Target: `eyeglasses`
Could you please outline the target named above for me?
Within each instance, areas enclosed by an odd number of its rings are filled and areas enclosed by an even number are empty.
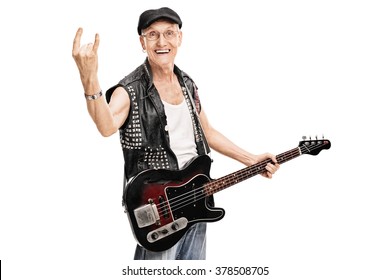
[[[161,33],[157,31],[152,31],[145,34],[143,34],[141,35],[147,39],[147,40],[151,41],[158,40],[160,37]],[[166,31],[162,33],[165,39],[167,40],[171,40],[175,38],[178,33],[177,31],[169,30]]]

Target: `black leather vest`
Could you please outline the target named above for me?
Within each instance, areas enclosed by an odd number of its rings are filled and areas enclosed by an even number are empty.
[[[127,179],[146,169],[157,169],[161,168],[165,169],[178,170],[178,165],[177,158],[170,147],[170,143],[166,117],[163,104],[159,94],[153,83],[153,78],[149,63],[146,58],[146,61],[131,73],[120,81],[117,85],[109,89],[106,94],[106,98],[109,103],[112,94],[115,89],[120,86],[124,88],[129,95],[131,104],[129,113],[126,121],[119,131],[125,164],[125,172]],[[198,154],[200,155],[209,153],[209,148],[199,121],[198,114],[201,108],[196,86],[192,79],[175,65],[174,72],[177,76],[183,92],[184,97],[189,109],[194,129],[195,139]]]

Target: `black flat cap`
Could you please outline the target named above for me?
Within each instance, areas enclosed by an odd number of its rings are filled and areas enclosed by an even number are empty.
[[[182,22],[179,16],[176,12],[171,9],[167,7],[163,7],[159,9],[153,9],[147,10],[142,13],[139,18],[138,26],[137,30],[139,35],[141,35],[141,31],[146,28],[148,27],[154,22],[160,19],[165,19],[173,22],[178,24],[180,29],[182,26]]]

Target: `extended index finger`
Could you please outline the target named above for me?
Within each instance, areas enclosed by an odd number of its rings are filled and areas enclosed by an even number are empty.
[[[80,26],[77,31],[73,42],[73,54],[75,54],[75,53],[80,47],[80,42],[81,36],[83,32],[83,30]]]

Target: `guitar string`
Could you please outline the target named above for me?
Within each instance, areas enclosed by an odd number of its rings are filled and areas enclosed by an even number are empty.
[[[271,162],[271,160],[267,160],[260,163],[238,171],[237,172],[223,177],[217,180],[206,183],[206,184],[184,194],[185,196],[180,198],[179,201],[172,202],[173,198],[170,202],[172,211],[175,211],[181,208],[198,201],[209,195],[218,191],[225,188],[231,184],[235,184],[242,181],[242,179],[248,178],[258,174],[265,171],[265,167],[268,162]],[[278,157],[283,156],[289,159],[300,155],[299,149],[294,149],[289,151],[278,156]],[[160,208],[162,212],[166,213],[167,209],[167,203],[164,203]],[[252,170],[255,169],[255,172]],[[209,186],[209,188],[206,187]]]
[[[166,213],[168,210],[170,204],[172,212],[191,203],[193,203],[209,195],[214,191],[214,192],[218,191],[221,187],[221,180],[222,182],[222,186],[244,178],[251,174],[251,171],[247,169],[245,173],[241,171],[238,171],[232,175],[227,175],[221,178],[214,181],[210,181],[199,187],[191,191],[185,193],[170,200],[157,205],[161,210],[161,212]],[[255,175],[259,173],[263,169],[267,162],[262,162],[261,165],[253,166],[252,165],[251,169],[257,169]],[[230,178],[234,176],[234,179]]]
[[[197,188],[184,194],[172,199],[168,202],[164,202],[157,205],[161,210],[161,212],[166,213],[169,209],[169,203],[171,207],[171,211],[174,211],[198,201],[229,186],[229,185],[234,184],[241,182],[242,179],[249,178],[258,174],[265,171],[265,166],[272,160],[267,160],[256,164],[220,178],[214,181],[209,182],[204,185]],[[276,157],[282,157],[289,158],[283,162],[285,162],[297,156],[301,155],[300,149],[295,148]],[[208,190],[207,190],[206,186],[210,186]]]
[[[237,184],[235,183],[241,182],[242,179],[249,178],[258,174],[265,170],[265,166],[272,160],[267,160],[253,165],[228,175],[222,177],[214,181],[210,181],[206,183],[202,186],[200,186],[193,190],[178,196],[168,201],[165,201],[156,205],[158,209],[160,215],[164,215],[168,211],[169,213],[169,205],[172,211],[176,211],[181,208],[187,206],[223,189],[224,189],[232,184]],[[310,151],[316,149],[321,146],[328,144],[326,143],[322,143],[314,146],[308,147],[305,145],[299,147],[300,149],[295,148],[289,151],[277,156],[278,157],[282,156],[288,158],[285,162],[293,158],[305,153],[310,153]]]
[[[182,195],[182,196],[178,201],[172,199],[168,202],[162,203],[164,204],[160,208],[164,207],[161,212],[167,211],[166,206],[168,207],[168,203],[170,202],[171,210],[174,211],[198,201],[231,185],[242,181],[242,179],[249,178],[265,171],[265,166],[272,160],[267,160],[248,167],[226,176],[220,178],[214,181],[209,182],[204,185],[197,188]],[[287,157],[287,154],[291,154],[290,157],[296,153],[295,157],[299,155],[299,150],[294,149],[288,152],[281,154]]]

